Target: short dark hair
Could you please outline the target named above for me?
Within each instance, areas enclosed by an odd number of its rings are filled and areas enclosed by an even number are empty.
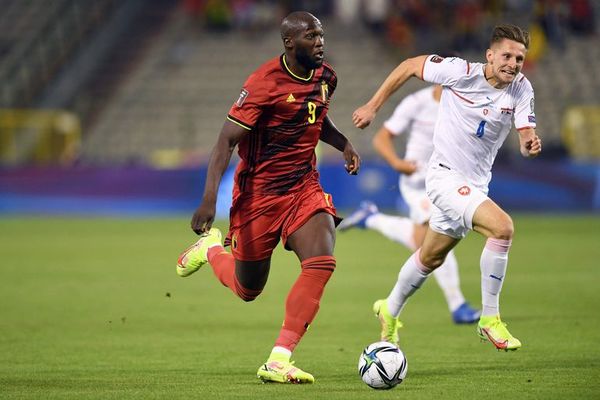
[[[509,24],[496,25],[493,31],[490,42],[490,45],[497,43],[504,39],[507,39],[522,43],[527,50],[529,46],[530,37],[528,32],[515,25]]]

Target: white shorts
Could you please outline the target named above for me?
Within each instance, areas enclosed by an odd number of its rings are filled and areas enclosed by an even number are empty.
[[[412,221],[417,224],[423,224],[430,220],[432,209],[431,202],[425,190],[425,183],[421,181],[421,184],[416,184],[405,179],[407,177],[400,177],[400,191],[403,198],[409,208],[409,216]]]
[[[462,174],[444,167],[434,165],[429,167],[426,180],[427,195],[433,204],[429,225],[433,231],[458,239],[464,238],[468,231],[473,229],[472,219],[477,207],[487,199],[488,187],[477,187],[471,184]]]

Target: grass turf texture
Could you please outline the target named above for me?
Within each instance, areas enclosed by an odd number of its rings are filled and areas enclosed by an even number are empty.
[[[317,319],[294,354],[298,366],[316,375],[315,385],[261,385],[254,373],[268,355],[281,324],[285,297],[300,268],[293,255],[279,248],[274,255],[270,279],[264,293],[254,303],[243,303],[218,283],[208,266],[186,280],[176,276],[174,267],[178,254],[194,240],[186,219],[105,219],[1,218],[0,225],[0,398],[155,399],[253,399],[266,398],[327,399],[430,399],[436,397],[447,399],[487,398],[504,399],[579,399],[600,398],[600,330],[599,295],[600,223],[599,216],[517,216],[515,220],[517,234],[511,251],[508,275],[502,296],[502,314],[512,333],[523,341],[523,349],[513,353],[496,352],[490,344],[479,343],[474,326],[453,325],[441,293],[433,279],[412,299],[402,316],[401,345],[410,363],[406,382],[386,393],[369,389],[357,376],[357,360],[362,348],[378,339],[379,324],[371,312],[372,301],[388,294],[408,251],[371,231],[352,231],[338,235],[336,254],[339,266],[326,290]],[[479,257],[484,239],[472,233],[457,248],[463,290],[474,306],[479,303]]]

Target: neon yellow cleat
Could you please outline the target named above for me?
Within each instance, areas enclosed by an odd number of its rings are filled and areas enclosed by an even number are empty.
[[[277,360],[269,360],[259,368],[257,372],[257,378],[261,379],[263,383],[273,382],[277,383],[310,384],[314,383],[315,379],[311,374],[301,370],[293,365],[293,362]]]
[[[186,277],[192,274],[198,270],[205,264],[208,262],[207,256],[208,248],[213,245],[221,244],[221,232],[215,228],[211,228],[208,232],[204,233],[200,236],[200,239],[187,249],[179,256],[176,268],[177,274],[182,277]]]
[[[498,350],[513,351],[518,349],[522,346],[520,341],[516,338],[512,336],[506,327],[506,324],[501,321],[499,315],[488,317],[481,317],[477,328],[477,332],[479,336],[483,341],[487,340],[491,342]]]
[[[389,342],[397,346],[399,345],[399,340],[398,329],[403,326],[402,322],[396,317],[393,317],[389,312],[387,304],[387,299],[380,299],[375,302],[373,306],[373,311],[378,318],[381,324],[382,329],[381,334],[381,340]]]

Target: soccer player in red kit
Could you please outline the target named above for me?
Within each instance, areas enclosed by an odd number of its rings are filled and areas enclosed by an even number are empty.
[[[316,315],[325,286],[337,265],[333,253],[335,238],[335,226],[339,221],[330,195],[324,192],[319,182],[316,166],[315,147],[320,139],[343,153],[346,170],[351,174],[357,174],[361,159],[350,142],[335,126],[327,115],[330,100],[338,82],[332,67],[323,61],[324,41],[322,23],[308,12],[293,12],[282,21],[281,30],[285,53],[263,64],[247,79],[237,100],[232,106],[210,157],[203,198],[191,221],[191,228],[202,237],[179,256],[176,272],[181,276],[188,276],[208,262],[218,279],[244,301],[252,301],[260,294],[266,284],[273,250],[281,238],[286,249],[294,251],[302,265],[300,275],[287,296],[284,322],[268,360],[258,369],[257,376],[264,382],[297,383],[314,383],[314,377],[290,363],[292,353]],[[236,170],[229,230],[224,245],[231,245],[231,255],[221,244],[221,233],[211,226],[214,220],[218,187],[236,144],[241,160]]]

